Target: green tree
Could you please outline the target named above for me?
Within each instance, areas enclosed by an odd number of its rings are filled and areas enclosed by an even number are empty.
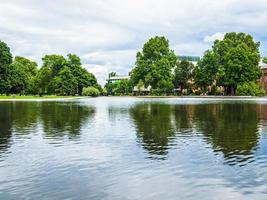
[[[216,63],[218,70],[218,83],[226,88],[227,94],[235,95],[236,91],[237,85],[242,84],[246,82],[255,81],[261,76],[261,70],[258,64],[260,60],[259,47],[260,44],[254,41],[252,36],[244,33],[235,33],[233,32],[225,34],[224,39],[220,41],[216,40],[213,47],[213,51],[215,54],[216,59]]]
[[[133,89],[133,86],[131,80],[128,80],[124,79],[126,80],[117,81],[113,83],[110,82],[105,85],[105,88],[108,94],[113,95],[125,95],[131,93]]]
[[[95,76],[91,73],[89,73],[86,69],[82,67],[80,58],[74,54],[68,54],[66,59],[60,55],[46,55],[43,59],[43,65],[38,74],[36,79],[39,86],[40,94],[49,94],[72,95],[76,95],[74,94],[82,95],[82,91],[84,87],[92,86],[99,87],[96,80]]]
[[[263,60],[264,63],[267,64],[267,57],[264,57]]]
[[[38,72],[36,78],[35,77],[35,81],[37,88],[37,92],[39,95],[48,94],[48,88],[51,81],[52,75],[52,69],[46,66],[43,66]]]
[[[0,42],[0,94],[7,93],[8,93],[8,89],[11,87],[8,85],[7,86],[8,71],[8,67],[12,62],[12,55],[10,51],[10,49],[7,45],[7,44],[1,41]]]
[[[7,71],[7,78],[6,83],[8,86],[8,93],[11,94],[24,94],[29,82],[28,79],[27,73],[26,72],[20,65],[16,63],[13,63],[9,65]]]
[[[194,71],[194,76],[195,84],[199,87],[200,87],[204,90],[208,89],[207,88],[207,86],[211,86],[215,81],[217,79],[218,67],[216,63],[216,59],[215,55],[213,51],[206,51],[202,59],[199,61],[197,66]]]
[[[183,89],[188,89],[188,81],[192,79],[193,78],[193,74],[194,66],[191,62],[184,60],[185,61],[178,62],[178,63],[174,71],[174,83],[176,88],[180,87],[181,91],[183,91]]]
[[[54,55],[45,55],[42,59],[43,63],[43,67],[47,67],[51,69],[52,71],[52,75],[53,77],[58,75],[59,71],[65,66],[67,65],[67,60],[61,55],[56,55],[52,54]]]
[[[10,93],[30,94],[34,94],[36,89],[35,88],[35,75],[36,77],[38,71],[37,67],[37,63],[28,59],[23,57],[17,56],[9,67],[8,74],[8,84],[10,87]]]
[[[51,84],[52,84],[55,92],[55,94],[60,95],[75,95],[76,93],[77,80],[76,79],[71,72],[71,70],[66,66],[64,66],[60,71],[58,75],[59,76],[54,77]]]
[[[218,86],[223,86],[225,89],[225,94],[235,95],[236,93],[237,86],[249,82],[253,82],[257,81],[260,77],[262,73],[260,68],[258,64],[260,60],[259,43],[254,41],[252,36],[244,33],[238,33],[233,32],[225,34],[223,40],[216,40],[213,45],[212,50],[206,52],[204,56],[200,61],[195,71],[195,80],[196,84],[203,87],[210,86],[214,83]]]
[[[90,73],[85,69],[82,66],[80,58],[77,55],[73,54],[68,54],[67,57],[68,66],[70,67],[72,73],[76,79],[77,83],[77,87],[76,85],[77,90],[77,94],[82,95],[82,92],[84,87],[95,86],[97,85],[97,81],[95,77],[92,73]]]
[[[160,87],[167,85],[169,87],[172,83],[173,78],[172,74],[172,70],[175,66],[177,61],[177,57],[174,52],[174,51],[169,48],[169,41],[165,37],[161,37],[155,36],[157,37],[152,38],[146,43],[144,45],[142,51],[137,53],[135,66],[131,74],[131,79],[134,85],[138,84],[141,79],[146,87],[151,85],[152,89],[165,89]],[[168,84],[162,84],[163,82]],[[168,90],[170,88],[165,88]]]

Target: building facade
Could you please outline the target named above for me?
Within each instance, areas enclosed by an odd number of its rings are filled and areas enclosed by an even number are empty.
[[[129,80],[130,78],[130,76],[122,75],[115,75],[117,76],[112,76],[107,79],[107,82],[110,83],[114,83],[119,82],[123,80]]]
[[[262,72],[262,76],[260,80],[261,85],[263,89],[267,92],[267,64],[264,64],[264,62],[261,66]]]

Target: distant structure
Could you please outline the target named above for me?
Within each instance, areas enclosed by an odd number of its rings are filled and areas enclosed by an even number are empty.
[[[152,87],[150,85],[147,87],[143,86],[139,87],[138,86],[134,86],[133,90],[133,94],[136,95],[145,95],[149,94],[150,90],[151,92]]]
[[[194,56],[178,56],[178,59],[182,61],[187,61],[192,62],[194,66],[196,66],[198,61],[200,60],[200,57]]]
[[[264,90],[267,92],[267,64],[263,62],[262,58],[260,64],[260,65],[262,72],[262,77],[260,78],[260,82]]]
[[[200,57],[194,56],[178,56],[178,59],[181,60],[185,61],[198,62],[200,59]]]
[[[129,80],[130,78],[130,76],[124,75],[116,75],[114,76],[110,76],[107,80],[108,83],[112,83],[121,82],[123,80]]]

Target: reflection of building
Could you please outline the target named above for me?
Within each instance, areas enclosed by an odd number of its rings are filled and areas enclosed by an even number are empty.
[[[261,59],[260,66],[262,70],[263,74],[260,80],[260,82],[265,91],[267,91],[267,64],[263,63]]]
[[[115,75],[117,76],[112,76],[107,79],[108,84],[109,83],[112,83],[119,82],[123,80],[129,80],[130,78],[130,76],[122,75]]]

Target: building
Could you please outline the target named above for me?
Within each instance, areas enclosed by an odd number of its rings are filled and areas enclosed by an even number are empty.
[[[261,68],[263,73],[261,79],[260,77],[260,82],[263,89],[267,92],[267,65],[265,62],[264,64],[262,60],[261,59],[260,66]]]
[[[114,76],[110,76],[107,80],[108,83],[112,83],[119,82],[123,80],[129,80],[130,78],[130,76],[124,75],[116,75]]]
[[[141,87],[135,86],[133,89],[133,94],[136,95],[148,95],[152,88],[150,85],[148,87],[142,86]]]

